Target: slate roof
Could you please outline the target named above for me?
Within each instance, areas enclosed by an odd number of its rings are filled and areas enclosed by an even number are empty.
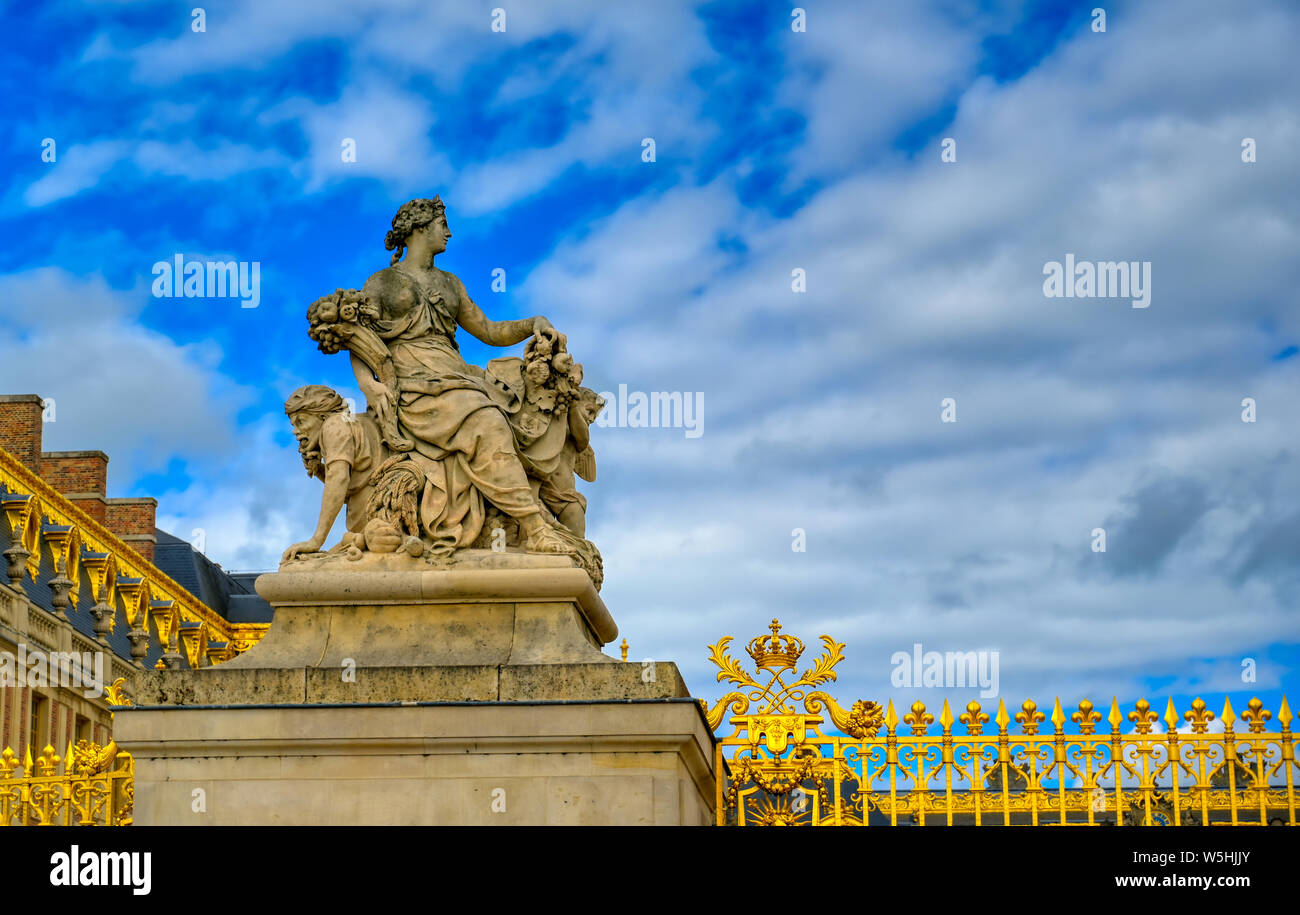
[[[156,528],[155,566],[220,615],[233,622],[270,622],[273,608],[254,591],[253,583],[259,573],[227,573],[187,542]],[[23,586],[29,601],[53,614],[51,580],[55,576],[49,549],[43,549],[39,572],[35,580],[24,578]],[[87,575],[82,574],[75,601],[68,611],[75,630],[93,641],[95,637],[91,608],[95,603]],[[131,662],[128,628],[120,622],[107,637],[110,650],[121,658]],[[153,667],[161,656],[163,649],[151,639],[145,667]],[[0,524],[0,553],[11,545],[11,533],[8,524]],[[0,561],[0,575],[5,565]]]
[[[186,541],[160,529],[155,529],[156,539],[154,564],[205,604],[232,622],[271,622],[272,609],[268,603],[257,595],[253,585],[258,573],[252,572],[228,573]]]

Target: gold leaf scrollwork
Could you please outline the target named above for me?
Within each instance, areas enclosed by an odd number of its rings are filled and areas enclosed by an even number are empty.
[[[717,678],[718,682],[730,681],[743,687],[747,686],[762,689],[740,666],[739,663],[730,657],[726,650],[732,641],[732,637],[728,636],[720,639],[716,644],[708,646],[711,652],[709,660],[720,668]]]
[[[821,635],[821,639],[825,646],[825,651],[814,661],[814,667],[806,671],[795,685],[815,686],[837,679],[834,667],[843,660],[843,651],[845,643],[837,642],[827,635]]]
[[[125,690],[125,678],[119,677],[112,682],[109,686],[105,688],[105,693],[108,703],[115,706],[130,706],[134,704]]]
[[[736,692],[730,692],[715,704],[711,711],[704,700],[700,701],[710,728],[716,731],[725,716],[728,705],[731,704],[732,715],[743,715],[748,707],[749,701],[743,694]]]

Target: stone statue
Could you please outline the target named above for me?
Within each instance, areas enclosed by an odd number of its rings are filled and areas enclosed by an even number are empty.
[[[588,430],[604,403],[582,383],[582,368],[567,351],[567,341],[544,316],[514,321],[489,321],[456,276],[433,266],[452,236],[440,198],[410,200],[398,209],[384,245],[393,252],[390,266],[372,275],[361,290],[338,290],[308,307],[309,335],[326,354],[348,349],[357,381],[367,400],[367,411],[353,416],[338,393],[317,384],[296,390],[285,404],[308,474],[325,482],[319,521],[311,539],[286,549],[283,563],[318,554],[340,510],[346,505],[346,536],[328,552],[355,561],[370,553],[404,554],[414,561],[444,564],[469,547],[569,555],[601,584],[600,552],[585,537],[586,499],[576,491],[574,476],[594,481],[595,463]],[[524,356],[492,360],[485,370],[463,361],[455,337],[457,326],[490,345],[509,346],[528,340]]]

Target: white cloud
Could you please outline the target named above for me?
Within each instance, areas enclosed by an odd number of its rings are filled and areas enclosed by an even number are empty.
[[[24,203],[30,207],[39,207],[75,195],[96,185],[104,175],[127,154],[128,144],[121,141],[97,141],[83,144],[71,144],[61,150],[56,146],[56,161],[47,164],[45,174],[27,187],[23,194]],[[54,137],[56,144],[60,138]]]
[[[222,180],[250,170],[285,167],[287,158],[275,150],[260,150],[246,145],[222,141],[205,148],[191,141],[168,143],[152,140],[137,141],[103,140],[74,145],[58,152],[58,158],[47,166],[49,172],[24,189],[23,201],[28,207],[39,208],[96,187],[114,167],[128,165],[141,175],[183,178],[192,181]]]
[[[126,494],[139,475],[163,470],[172,459],[193,465],[227,462],[239,454],[234,414],[252,400],[251,391],[232,382],[217,369],[221,353],[212,345],[181,345],[138,324],[138,315],[148,295],[147,287],[124,291],[112,289],[99,277],[78,278],[59,268],[43,268],[29,272],[0,276],[0,295],[11,331],[22,335],[23,343],[6,354],[0,388],[7,393],[34,393],[56,400],[56,421],[44,425],[44,450],[100,449],[110,455],[110,494]]]
[[[968,23],[964,29],[932,4],[880,4],[866,10],[854,4],[834,4],[809,8],[806,33],[786,32],[780,45],[787,58],[786,74],[779,84],[779,100],[807,118],[806,138],[788,179],[792,184],[811,175],[839,175],[858,170],[866,156],[878,156],[889,147],[898,133],[933,113],[962,87],[977,62],[983,30]]]
[[[208,148],[202,148],[191,141],[169,144],[156,141],[144,141],[134,148],[132,158],[136,166],[144,173],[183,178],[194,181],[222,180],[252,170],[284,167],[287,162],[286,156],[272,150],[261,150],[242,144],[219,142]]]
[[[314,41],[343,42],[351,80],[336,100],[324,102],[298,97],[274,103],[260,117],[262,124],[297,120],[310,146],[309,156],[298,168],[308,176],[307,192],[362,175],[405,188],[432,182],[451,189],[462,214],[486,213],[528,197],[569,168],[640,164],[641,138],[653,135],[661,145],[662,169],[687,161],[717,133],[695,114],[705,95],[688,79],[692,69],[717,59],[692,8],[684,3],[622,9],[617,16],[593,16],[589,5],[575,0],[508,9],[505,32],[492,32],[490,8],[470,9],[456,4],[333,2],[311,5],[239,3],[208,15],[208,31],[197,35],[186,30],[121,53],[134,61],[134,80],[146,85],[168,83],[200,74],[266,66]],[[479,102],[489,115],[542,96],[567,98],[571,121],[560,139],[537,146],[506,129],[510,149],[473,162],[451,161],[439,141],[434,98],[454,96],[469,68],[516,54],[521,47],[537,41],[569,42],[552,67],[540,68],[508,58],[494,92]],[[339,144],[347,137],[357,140],[356,163],[342,162]],[[115,56],[110,42],[95,39],[95,60]],[[422,97],[431,81],[440,91],[430,98]]]
[[[396,188],[422,187],[447,175],[452,169],[444,153],[437,151],[431,136],[436,117],[429,102],[420,97],[379,84],[346,87],[337,100],[321,104],[302,98],[289,99],[266,112],[260,119],[265,123],[299,120],[310,145],[310,155],[303,165],[310,178],[304,190],[314,192],[329,182],[359,176],[378,177]],[[344,160],[343,141],[352,140],[354,159]]]

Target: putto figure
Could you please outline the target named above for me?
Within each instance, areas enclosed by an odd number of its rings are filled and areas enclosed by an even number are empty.
[[[367,400],[367,412],[353,417],[337,393],[317,385],[297,390],[286,404],[308,472],[326,484],[314,537],[285,550],[285,563],[319,551],[340,510],[346,505],[348,534],[333,550],[357,559],[364,553],[403,552],[437,563],[480,541],[487,516],[509,518],[491,548],[572,555],[600,585],[600,554],[585,537],[585,500],[573,486],[573,474],[594,480],[595,467],[588,431],[602,404],[593,392],[580,386],[583,371],[567,352],[567,342],[543,316],[511,321],[488,320],[457,277],[433,265],[452,237],[440,198],[411,200],[398,208],[384,246],[393,252],[390,266],[372,275],[361,290],[339,290],[308,307],[309,335],[326,354],[348,349],[357,381]],[[529,340],[524,357],[493,360],[487,370],[465,363],[455,340],[458,326],[487,344],[505,347]]]
[[[545,337],[534,338],[527,346],[523,360],[512,358],[491,360],[486,371],[513,389],[522,388],[524,393],[522,407],[510,418],[524,465],[537,497],[567,529],[579,536],[585,536],[586,498],[576,491],[575,475],[589,482],[595,480],[595,458],[589,443],[589,429],[604,404],[595,391],[581,386],[583,371],[566,350],[567,339],[561,334],[556,343]]]

